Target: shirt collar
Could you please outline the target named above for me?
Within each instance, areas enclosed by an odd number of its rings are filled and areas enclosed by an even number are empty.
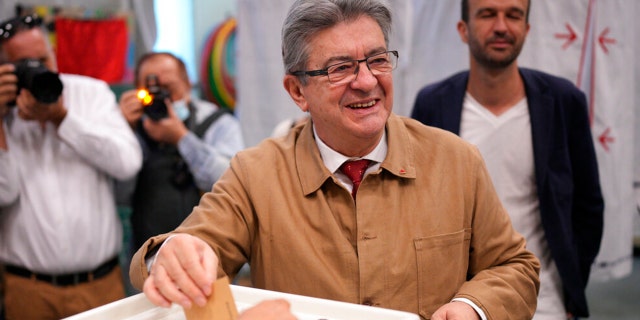
[[[412,137],[404,121],[411,123],[413,127],[419,122],[402,118],[392,113],[387,121],[385,135],[381,139],[380,144],[384,144],[384,148],[377,156],[367,155],[368,159],[375,161],[383,161],[370,166],[367,172],[378,172],[381,168],[386,170],[389,174],[402,178],[416,178],[415,155]],[[322,147],[314,136],[312,121],[310,121],[295,131],[294,152],[294,158],[296,162],[296,168],[300,181],[303,193],[307,195],[317,191],[329,178],[339,176],[335,171],[335,165],[330,166],[334,169],[329,168],[323,157],[327,159],[331,156],[322,156],[321,151]]]
[[[313,126],[313,132],[316,144],[318,148],[324,164],[329,171],[333,173],[337,172],[342,164],[346,161],[350,160],[365,159],[373,161],[372,165],[370,167],[371,171],[377,169],[382,161],[385,159],[387,152],[387,139],[386,130],[383,131],[383,135],[375,148],[368,154],[360,158],[348,157],[332,149],[323,142],[318,136],[314,124]]]

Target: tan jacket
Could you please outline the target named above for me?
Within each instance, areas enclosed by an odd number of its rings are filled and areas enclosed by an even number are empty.
[[[479,152],[474,147],[448,132],[425,126],[414,120],[391,115],[387,123],[388,154],[380,169],[364,178],[357,193],[357,206],[350,194],[325,167],[315,143],[310,123],[296,129],[283,139],[267,139],[258,146],[238,153],[233,159],[229,169],[176,231],[190,233],[207,241],[219,255],[223,272],[233,278],[244,262],[250,262],[254,287],[413,312],[426,319],[439,307],[456,297],[469,299],[483,309],[489,319],[531,319],[536,306],[539,262],[525,247],[524,237],[515,232],[495,192]],[[143,257],[168,236],[163,235],[151,239],[135,254],[131,267],[131,280],[139,289],[147,275]]]

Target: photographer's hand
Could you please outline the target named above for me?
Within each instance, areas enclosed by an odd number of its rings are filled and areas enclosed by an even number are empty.
[[[166,102],[167,106],[168,116],[155,122],[149,118],[145,118],[143,122],[143,127],[149,136],[156,141],[175,145],[189,132],[182,120],[179,119],[176,114],[170,101],[167,98]]]
[[[63,98],[61,95],[56,102],[48,104],[46,103],[38,102],[28,90],[22,88],[17,98],[18,115],[25,120],[31,120],[38,121],[43,125],[47,122],[52,122],[57,128],[64,119],[66,117],[67,111],[63,104]]]
[[[13,64],[4,64],[0,66],[0,118],[4,116],[8,112],[9,108],[8,103],[16,100],[17,94],[17,85],[18,79],[14,73],[15,67]]]
[[[123,93],[120,98],[119,105],[121,111],[126,120],[132,128],[136,128],[135,127],[142,116],[144,112],[144,108],[141,103],[137,96],[138,91],[134,89],[135,90],[129,90]]]

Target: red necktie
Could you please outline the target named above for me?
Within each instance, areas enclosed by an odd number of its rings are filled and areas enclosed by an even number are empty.
[[[364,159],[359,160],[349,161],[344,162],[340,168],[340,169],[344,174],[350,178],[353,184],[352,193],[353,198],[355,199],[356,193],[359,186],[361,182],[363,176],[371,161]]]

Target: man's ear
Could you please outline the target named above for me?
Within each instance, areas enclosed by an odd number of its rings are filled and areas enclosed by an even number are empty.
[[[466,23],[462,20],[460,20],[457,24],[457,28],[459,35],[461,39],[464,43],[468,43],[468,27]]]
[[[308,112],[308,105],[306,99],[304,95],[304,88],[300,82],[297,76],[286,74],[283,81],[284,88],[298,106],[303,112]]]

